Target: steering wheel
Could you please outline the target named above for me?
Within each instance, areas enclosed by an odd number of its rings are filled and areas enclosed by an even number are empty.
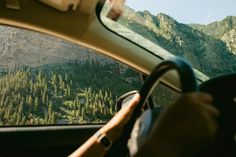
[[[195,156],[209,156],[220,157],[224,156],[231,157],[236,157],[236,146],[235,141],[236,125],[233,125],[236,119],[236,99],[235,95],[236,83],[236,74],[228,75],[209,80],[198,87],[192,68],[184,60],[175,57],[169,60],[163,62],[156,67],[146,80],[142,87],[140,91],[141,100],[134,110],[130,120],[127,125],[122,136],[122,143],[128,143],[128,139],[130,138],[129,142],[131,147],[129,147],[129,151],[131,154],[137,151],[138,147],[149,134],[153,123],[160,111],[155,110],[152,106],[148,106],[148,108],[144,113],[142,110],[146,103],[155,86],[163,74],[170,70],[176,70],[179,75],[181,87],[183,93],[194,92],[201,91],[209,93],[213,96],[214,100],[214,104],[216,108],[220,111],[219,126],[219,131],[215,143],[204,150]],[[128,151],[127,149],[124,151]]]

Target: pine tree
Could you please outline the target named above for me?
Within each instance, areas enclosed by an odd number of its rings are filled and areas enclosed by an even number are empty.
[[[21,121],[22,117],[21,115],[23,114],[19,113],[17,115],[16,125],[21,125]]]
[[[52,124],[56,124],[56,119],[55,112],[52,112],[50,119],[50,123]]]
[[[44,122],[45,124],[49,124],[49,117],[48,113],[45,113],[44,118]]]
[[[29,107],[30,113],[32,111],[34,104],[33,99],[31,95],[29,95],[28,100]],[[22,97],[22,99],[23,99],[23,98]]]
[[[40,98],[36,97],[34,103],[34,111],[37,112],[39,108],[39,99]]]
[[[21,125],[26,125],[26,117],[24,115],[21,121]]]
[[[22,114],[24,110],[24,102],[25,104],[24,99],[22,99],[18,108],[18,114]]]
[[[58,96],[58,88],[56,84],[54,84],[54,95],[57,96]]]
[[[53,77],[52,75],[51,81],[52,85],[57,85],[58,83],[58,78],[57,74],[53,74]]]
[[[48,110],[49,117],[52,113],[53,109],[53,105],[51,101],[49,101]]]
[[[40,70],[37,77],[36,76],[36,81],[39,82],[40,86],[42,84],[43,80],[43,75],[41,70]]]
[[[45,86],[44,89],[42,97],[42,103],[45,105],[47,102],[47,86]]]

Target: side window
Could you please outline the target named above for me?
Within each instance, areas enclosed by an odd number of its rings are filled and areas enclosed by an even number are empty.
[[[104,56],[98,54],[91,49],[85,48],[69,42],[46,35],[34,32],[3,26],[0,26],[0,126],[13,126],[36,125],[54,125],[77,124],[90,124],[107,122],[115,113],[115,100],[122,94],[130,90],[139,89],[141,85],[139,73],[124,65]]]

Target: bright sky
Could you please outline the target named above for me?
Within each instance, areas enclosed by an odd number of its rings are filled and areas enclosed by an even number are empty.
[[[224,19],[225,17],[230,15],[235,16],[236,16],[236,0],[126,0],[126,4],[137,11],[149,10],[152,14],[156,15],[161,12],[171,16],[179,22],[184,23],[191,23],[206,24]]]

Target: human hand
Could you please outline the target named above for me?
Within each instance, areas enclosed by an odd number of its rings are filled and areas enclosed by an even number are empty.
[[[110,121],[99,130],[99,136],[101,134],[105,134],[108,139],[112,141],[114,141],[121,136],[122,133],[125,126],[129,120],[132,114],[133,110],[138,103],[140,99],[140,95],[139,94],[135,94],[133,98],[129,101],[127,103]],[[96,134],[95,134],[91,137],[82,145],[75,151],[69,156],[72,157],[94,157],[92,156],[100,157],[104,156],[105,152],[106,154],[106,150],[98,141],[98,135]]]
[[[140,95],[138,93],[133,96],[133,97],[128,103],[128,104],[121,108],[121,110],[105,125],[100,129],[100,132],[106,134],[107,137],[112,141],[114,141],[121,136],[122,133],[125,126],[128,122],[129,121],[133,111],[135,107],[138,103],[140,99]]]
[[[152,130],[150,137],[143,146],[137,156],[143,156],[148,149],[149,156],[174,157],[188,157],[196,153],[208,145],[212,142],[216,134],[218,126],[217,125],[216,118],[219,114],[217,110],[211,105],[212,101],[212,97],[210,95],[203,93],[190,93],[192,94],[187,94],[182,97],[174,104],[164,109],[155,123]]]

